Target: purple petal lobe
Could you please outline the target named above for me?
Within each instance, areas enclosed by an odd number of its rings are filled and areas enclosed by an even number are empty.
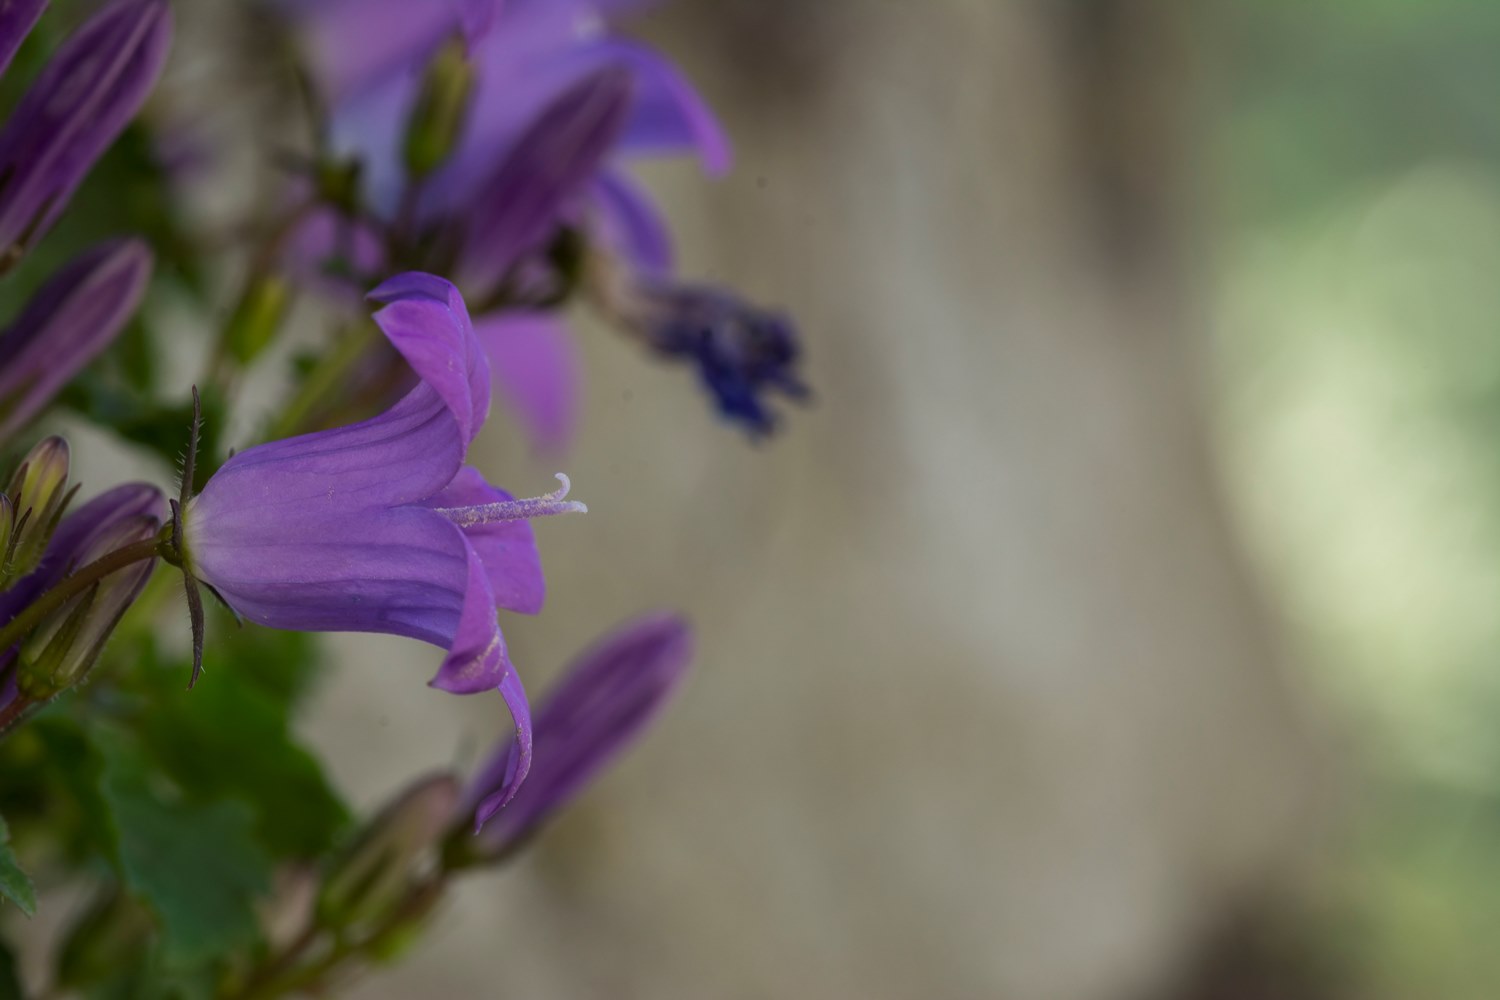
[[[461,612],[449,646],[449,652],[430,684],[434,687],[457,694],[469,694],[496,688],[507,674],[514,674],[496,616],[496,606],[484,565],[479,555],[456,526],[451,526],[462,542],[466,561]]]
[[[513,673],[500,685],[500,692],[511,714],[515,728],[512,736],[503,742],[501,750],[487,775],[490,780],[485,786],[488,790],[475,809],[476,832],[497,812],[510,803],[520,791],[532,768],[534,735],[529,705],[518,676]]]
[[[600,45],[601,49],[631,68],[636,82],[636,97],[621,138],[621,150],[644,154],[695,152],[707,173],[717,176],[727,173],[732,164],[732,152],[727,135],[710,108],[683,74],[667,58],[647,47],[630,41],[612,40]]]
[[[619,170],[604,170],[595,181],[593,188],[596,226],[600,240],[627,263],[635,273],[650,276],[665,276],[673,270],[674,252],[670,231],[654,200],[639,184]]]
[[[371,292],[369,298],[384,305],[374,318],[395,348],[404,356],[418,377],[440,397],[457,423],[465,448],[472,441],[488,415],[490,403],[490,365],[477,339],[462,297],[451,283],[431,275],[412,272],[393,277]]]
[[[67,382],[111,343],[133,314],[146,287],[152,268],[152,257],[144,244],[136,240],[119,240],[96,247],[65,267],[39,289],[13,324],[0,335],[0,440],[9,436],[39,412]]]
[[[534,447],[541,452],[555,453],[566,449],[572,438],[578,411],[580,367],[574,342],[560,315],[545,312],[501,312],[482,317],[475,324],[475,332],[488,355],[495,384],[515,414]]]

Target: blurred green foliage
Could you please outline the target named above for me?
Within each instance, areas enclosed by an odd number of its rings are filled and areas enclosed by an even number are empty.
[[[1225,454],[1243,519],[1298,645],[1306,682],[1341,728],[1356,792],[1346,810],[1349,827],[1328,877],[1327,937],[1367,997],[1490,998],[1500,975],[1489,933],[1500,920],[1500,707],[1500,281],[1500,4],[1431,0],[1216,5],[1215,50],[1227,52],[1214,137],[1229,229],[1223,262],[1218,345]]]

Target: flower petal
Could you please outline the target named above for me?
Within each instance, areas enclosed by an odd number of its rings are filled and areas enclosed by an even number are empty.
[[[488,776],[490,780],[484,787],[491,789],[478,804],[475,811],[476,832],[497,812],[510,803],[521,789],[532,768],[534,739],[533,726],[525,693],[518,676],[513,672],[499,688],[511,714],[515,727],[513,735],[506,741],[503,751],[496,756],[496,765]]]
[[[266,443],[236,454],[210,479],[201,493],[190,501],[184,523],[190,550],[198,546],[200,525],[208,524],[213,534],[274,532],[283,524],[322,517],[347,517],[356,512],[416,502],[442,489],[462,466],[467,446],[448,407],[431,387],[423,383],[383,414],[357,424]]]
[[[538,452],[560,452],[570,443],[576,424],[581,376],[575,343],[562,318],[553,312],[499,312],[478,318],[474,329],[490,360],[494,381]]]
[[[596,179],[594,185],[594,204],[602,241],[625,259],[634,271],[641,274],[663,276],[671,272],[674,265],[674,251],[670,230],[651,195],[638,183],[620,170],[606,169]]]
[[[598,43],[599,56],[617,60],[631,69],[636,84],[635,99],[620,142],[622,151],[643,154],[695,152],[705,171],[715,176],[727,173],[732,164],[732,150],[727,134],[708,105],[682,72],[663,55],[644,45],[618,38]]]
[[[490,404],[490,373],[488,360],[475,335],[463,298],[450,282],[426,273],[410,272],[389,279],[370,293],[369,298],[384,305],[374,318],[394,347],[404,356],[418,377],[438,394],[457,421],[465,448],[473,440],[488,415]]]
[[[362,511],[355,516],[339,513],[324,517],[286,517],[255,524],[248,517],[233,525],[188,516],[187,524],[195,529],[189,545],[191,568],[245,618],[268,627],[306,631],[358,631],[405,635],[449,649],[459,634],[472,583],[470,550],[459,530],[439,515],[416,506]]]
[[[462,609],[448,653],[430,685],[452,693],[469,694],[494,689],[514,673],[497,619],[495,599],[491,590],[484,562],[461,530],[453,526],[464,541],[466,557],[466,582]]]

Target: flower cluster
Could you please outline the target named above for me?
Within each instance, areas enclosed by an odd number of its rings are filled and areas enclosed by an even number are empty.
[[[786,317],[757,309],[729,291],[678,279],[668,227],[656,202],[629,174],[630,161],[651,156],[692,154],[712,174],[727,170],[732,156],[723,130],[688,80],[659,53],[620,34],[612,4],[589,0],[491,0],[416,4],[395,0],[283,0],[312,53],[315,78],[332,111],[328,157],[357,165],[365,193],[312,213],[291,245],[304,276],[383,271],[404,264],[449,272],[476,309],[476,327],[490,354],[498,387],[538,448],[561,449],[574,433],[578,394],[577,356],[557,307],[579,292],[659,356],[692,364],[724,416],[760,436],[776,423],[764,399],[769,390],[799,401],[807,396],[795,371],[801,356],[795,329]],[[362,48],[344,44],[362,30],[381,44]]]
[[[244,998],[325,992],[352,964],[388,958],[422,926],[459,872],[506,862],[646,731],[687,673],[694,641],[682,617],[662,611],[628,621],[583,653],[533,710],[503,630],[542,611],[548,588],[531,520],[586,511],[568,489],[517,497],[473,463],[496,394],[538,449],[562,450],[577,430],[581,391],[567,308],[587,302],[656,358],[693,367],[721,414],[758,438],[777,424],[771,398],[805,400],[799,335],[787,316],[679,277],[662,210],[629,173],[637,157],[690,154],[712,175],[730,165],[728,140],[700,96],[665,56],[621,33],[622,3],[600,0],[272,0],[266,66],[293,65],[316,142],[267,214],[212,238],[175,218],[182,177],[162,161],[156,109],[171,118],[169,0],[82,0],[79,21],[39,0],[0,0],[0,72],[19,95],[0,127],[0,290],[17,290],[0,323],[0,451],[11,469],[0,502],[0,897],[31,909],[37,900],[17,858],[45,837],[70,876],[98,888],[83,918],[66,934],[49,992],[63,995],[195,995]],[[457,695],[496,695],[508,714],[493,748],[470,777],[444,772],[417,780],[362,822],[352,819],[290,723],[318,669],[301,633],[377,632],[438,646],[430,687]],[[141,478],[77,499],[83,455],[48,423],[60,411],[115,438],[124,460],[149,463]],[[301,292],[320,294],[338,324],[330,337],[283,338]],[[258,368],[280,376],[290,394],[260,420],[244,378]],[[192,653],[163,638],[165,608],[186,602]]]

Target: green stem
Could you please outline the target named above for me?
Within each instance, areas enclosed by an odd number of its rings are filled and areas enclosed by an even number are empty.
[[[103,556],[79,569],[42,594],[13,619],[0,628],[0,650],[8,649],[18,643],[49,614],[55,611],[70,599],[107,576],[137,562],[162,555],[165,543],[161,536],[136,542]]]
[[[306,430],[305,424],[320,406],[326,405],[349,370],[363,357],[374,340],[372,327],[362,323],[323,357],[303,381],[296,394],[281,410],[269,433],[270,441],[293,436]]]

